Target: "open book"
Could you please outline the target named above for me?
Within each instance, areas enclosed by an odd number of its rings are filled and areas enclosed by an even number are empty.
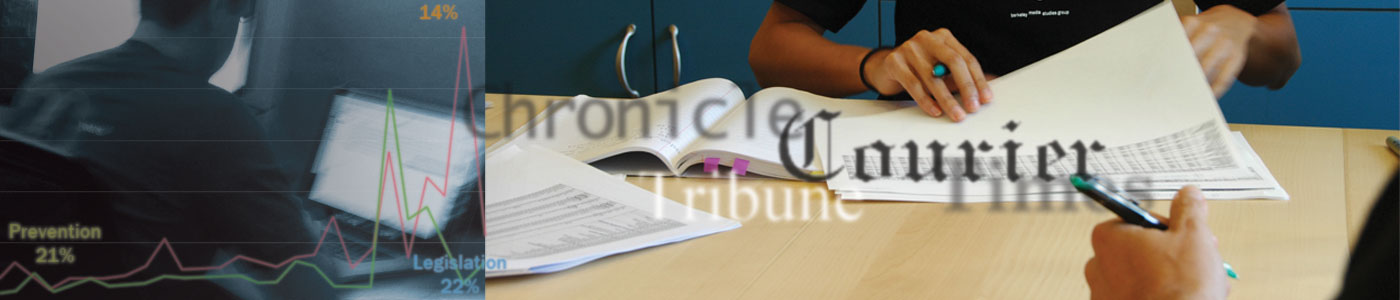
[[[789,88],[770,88],[759,91],[746,100],[737,85],[725,79],[704,79],[640,99],[621,100],[599,99],[581,95],[565,101],[555,102],[497,147],[534,145],[556,151],[614,174],[638,175],[705,176],[703,165],[707,158],[718,159],[718,166],[735,167],[736,158],[749,163],[736,167],[758,175],[786,179],[796,179],[782,164],[779,145],[784,127],[795,117],[788,146],[792,161],[806,172],[818,171],[820,166],[804,164],[808,161],[803,144],[803,123],[822,109],[840,113],[842,118],[885,112],[912,105],[908,102],[833,99]],[[503,109],[513,109],[508,102]]]

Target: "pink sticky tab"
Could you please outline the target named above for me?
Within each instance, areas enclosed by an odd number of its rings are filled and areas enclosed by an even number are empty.
[[[746,175],[746,172],[749,165],[749,161],[739,158],[735,158],[733,164],[733,170],[734,174],[739,175]]]
[[[708,173],[716,171],[720,162],[720,158],[704,158],[704,172]]]

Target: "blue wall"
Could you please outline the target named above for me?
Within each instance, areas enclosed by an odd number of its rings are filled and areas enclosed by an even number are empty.
[[[1273,91],[1263,87],[1252,87],[1237,83],[1220,101],[1221,108],[1228,122],[1241,123],[1386,129],[1400,129],[1400,18],[1400,0],[1304,0],[1286,2],[1291,11],[1303,58],[1301,67],[1284,88]],[[893,19],[895,0],[880,0],[880,36],[882,45],[894,45]]]
[[[487,62],[488,91],[527,94],[569,95],[580,94],[609,97],[625,97],[613,68],[622,27],[637,23],[638,31],[628,48],[627,66],[630,84],[644,95],[672,88],[671,38],[664,28],[677,23],[681,29],[679,41],[684,63],[682,83],[709,77],[722,77],[738,82],[748,94],[756,90],[746,59],[749,42],[771,1],[751,0],[713,0],[694,3],[658,0],[632,0],[606,5],[583,5],[567,0],[514,0],[488,5],[488,34],[496,40],[488,46],[492,53],[507,53]],[[1292,12],[1303,57],[1302,66],[1283,89],[1275,91],[1238,84],[1219,101],[1228,122],[1264,124],[1391,129],[1400,129],[1400,42],[1400,2],[1393,0],[1304,0],[1287,2]],[[894,0],[869,0],[859,17],[839,34],[827,34],[836,41],[865,46],[894,44]],[[866,93],[852,98],[872,98],[874,93]]]
[[[1395,11],[1312,10],[1304,8],[1292,10],[1292,14],[1303,57],[1302,65],[1285,87],[1276,91],[1236,84],[1220,102],[1228,122],[1269,124],[1389,129],[1400,129],[1400,68],[1400,22]]]

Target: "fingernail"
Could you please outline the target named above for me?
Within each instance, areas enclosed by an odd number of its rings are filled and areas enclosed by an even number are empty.
[[[992,89],[988,88],[986,89],[982,89],[981,92],[983,98],[989,101],[993,98],[993,94]]]

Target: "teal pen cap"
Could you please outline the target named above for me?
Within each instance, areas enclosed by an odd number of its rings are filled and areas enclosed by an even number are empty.
[[[1228,276],[1233,279],[1238,279],[1238,275],[1237,274],[1229,263],[1224,262],[1222,263],[1227,275]]]

